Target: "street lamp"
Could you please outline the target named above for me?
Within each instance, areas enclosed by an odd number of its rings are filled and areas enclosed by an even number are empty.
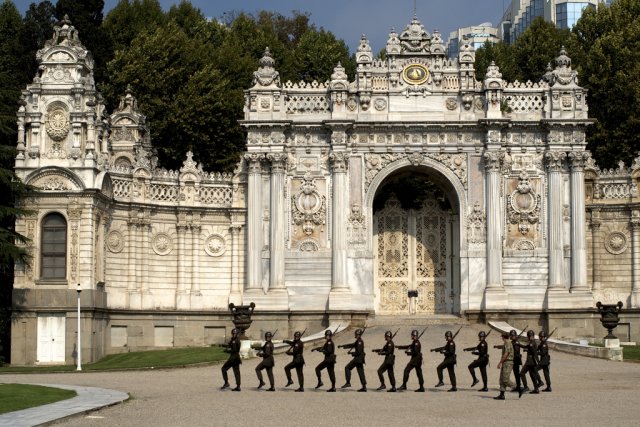
[[[76,371],[82,371],[81,360],[81,329],[80,306],[80,297],[82,290],[81,284],[78,283],[76,288],[77,292],[77,367]]]

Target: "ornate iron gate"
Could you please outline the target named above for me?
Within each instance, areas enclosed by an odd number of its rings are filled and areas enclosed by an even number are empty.
[[[449,257],[451,245],[448,236],[450,213],[442,209],[434,196],[425,199],[420,209],[403,209],[396,197],[391,195],[382,209],[375,214],[375,226],[377,237],[377,270],[378,312],[382,314],[403,314],[418,313],[425,314],[448,313],[447,301],[451,290]],[[417,295],[414,299],[408,296],[408,291],[417,291]]]

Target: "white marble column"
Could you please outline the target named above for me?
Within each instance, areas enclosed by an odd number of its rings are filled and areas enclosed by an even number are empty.
[[[192,243],[191,256],[192,260],[191,287],[191,294],[197,296],[201,296],[200,285],[200,265],[199,261],[200,251],[200,240],[201,228],[200,224],[193,224],[191,228],[192,234]]]
[[[127,243],[128,251],[127,249],[128,261],[128,284],[127,291],[129,303],[129,308],[134,309],[140,309],[140,299],[137,279],[136,268],[137,258],[138,224],[134,221],[130,219],[128,223],[128,239]]]
[[[548,290],[564,290],[564,282],[563,278],[564,274],[563,223],[563,181],[562,174],[564,161],[567,153],[550,151],[545,154],[548,176],[548,222],[549,226],[548,233],[549,257]]]
[[[151,293],[149,287],[149,264],[147,261],[149,257],[149,250],[150,232],[151,226],[149,221],[146,218],[141,226],[142,233],[141,240],[141,252],[139,260],[141,273],[140,277],[141,283],[142,305],[142,309],[150,309],[155,308]]]
[[[501,180],[501,167],[502,153],[494,151],[485,152],[484,156],[486,175],[486,196],[487,244],[486,291],[503,289],[502,276],[502,238],[501,215],[500,190]]]
[[[333,188],[332,207],[332,235],[331,239],[332,255],[332,291],[349,291],[349,286],[347,276],[347,202],[348,190],[346,187],[346,176],[348,157],[346,153],[333,151],[329,156],[332,167],[332,184]]]
[[[177,267],[177,294],[184,294],[186,287],[186,273],[185,264],[186,260],[185,253],[185,242],[187,229],[186,225],[177,225],[176,228],[178,240]]]
[[[240,270],[240,259],[241,237],[242,226],[239,224],[232,224],[229,229],[231,234],[232,244],[232,257],[231,264],[232,268],[231,275],[231,281],[229,303],[233,303],[239,306],[242,302],[242,294]]]
[[[640,211],[634,210],[632,213],[632,218],[630,224],[632,235],[632,283],[631,304],[631,308],[640,308]]]
[[[247,200],[248,206],[247,229],[247,274],[246,291],[262,291],[262,269],[261,267],[262,245],[262,167],[261,163],[264,157],[262,154],[253,153],[244,155],[246,160],[248,169],[248,195]]]
[[[287,156],[283,153],[268,153],[267,158],[271,163],[270,188],[270,218],[271,222],[270,233],[270,271],[269,292],[274,291],[285,291],[285,212],[284,199],[285,169]]]
[[[592,291],[599,291],[601,288],[601,267],[600,269],[601,262],[601,258],[599,251],[602,246],[601,235],[600,231],[601,223],[598,209],[593,209],[591,212],[591,218],[590,225],[592,236]]]
[[[584,173],[584,167],[590,156],[587,151],[569,153],[569,157],[571,169],[571,249],[571,292],[588,292],[587,277],[586,246],[586,223],[585,200]]]

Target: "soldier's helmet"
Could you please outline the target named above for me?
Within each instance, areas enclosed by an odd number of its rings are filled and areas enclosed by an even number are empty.
[[[418,331],[416,330],[412,330],[411,333],[411,337],[415,337],[413,336],[417,337],[418,335]]]
[[[453,336],[452,332],[450,331],[446,331],[445,333],[445,337],[448,338]]]
[[[329,329],[328,328],[325,332],[325,337],[331,337],[333,334],[331,330]]]
[[[392,332],[390,331],[386,331],[384,337],[385,335],[385,338],[389,337],[390,339],[392,336]]]
[[[541,331],[539,332],[539,336],[542,340],[542,338],[546,338],[547,336],[545,331]]]
[[[484,338],[486,337],[486,333],[484,331],[480,331],[478,335],[479,338]]]
[[[517,333],[513,328],[511,331],[510,329],[509,336],[512,337],[517,337],[518,334]]]
[[[240,331],[236,328],[234,328],[231,330],[231,334],[233,335],[237,335],[239,332]]]
[[[527,333],[527,337],[532,337],[532,339],[535,335],[535,334],[533,330],[529,330]]]
[[[363,332],[362,329],[356,329],[355,334],[355,336],[361,336]]]
[[[301,332],[297,331],[294,334],[294,338],[296,339],[300,339],[301,337]]]
[[[269,331],[265,333],[265,339],[271,339],[273,335],[273,334]]]

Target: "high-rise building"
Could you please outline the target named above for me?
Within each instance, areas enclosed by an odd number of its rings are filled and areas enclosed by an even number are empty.
[[[543,17],[545,21],[554,23],[558,29],[571,29],[582,15],[583,11],[589,7],[595,8],[599,4],[609,4],[604,0],[512,0],[510,4],[505,11],[498,29],[500,38],[507,43],[512,43],[529,27],[535,18],[539,17]]]
[[[483,46],[486,42],[495,43],[501,40],[498,36],[499,30],[492,25],[489,21],[476,26],[472,26],[458,29],[450,33],[448,45],[448,56],[451,58],[457,58],[460,50],[460,46],[467,44],[473,46],[475,50]]]

